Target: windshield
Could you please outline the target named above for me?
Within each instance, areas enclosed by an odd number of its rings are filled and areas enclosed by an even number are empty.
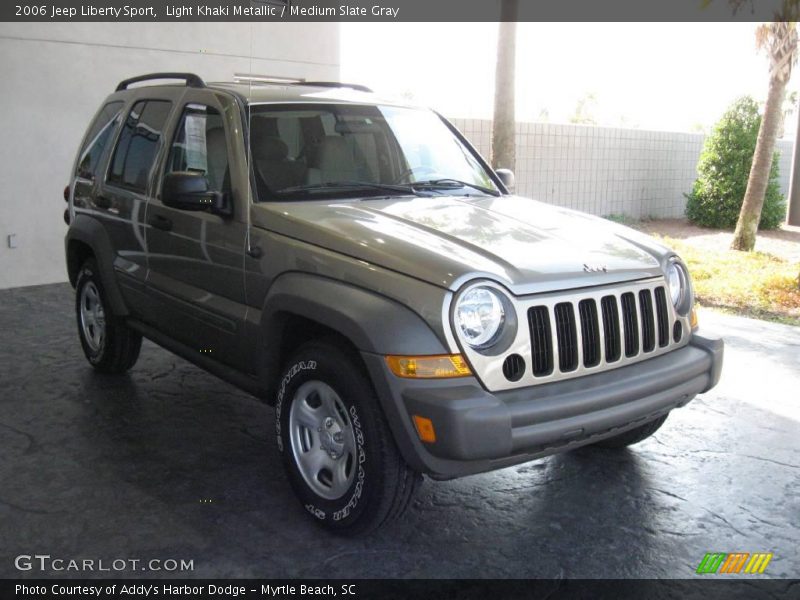
[[[436,114],[429,110],[383,106],[290,104],[286,105],[251,105],[251,152],[259,200],[264,201],[404,194],[455,194],[464,195],[499,194],[499,189],[473,153],[462,143]]]

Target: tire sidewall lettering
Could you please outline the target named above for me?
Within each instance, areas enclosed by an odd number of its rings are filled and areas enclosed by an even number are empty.
[[[305,509],[314,517],[320,520],[326,520],[326,513],[312,504],[306,504]]]
[[[284,446],[282,438],[282,432],[281,417],[286,390],[289,383],[300,373],[309,370],[316,370],[317,366],[316,361],[300,361],[296,363],[287,371],[282,380],[278,391],[275,408],[276,437],[278,449],[282,454],[284,451]]]
[[[366,477],[365,467],[366,459],[366,453],[364,447],[364,437],[359,418],[355,405],[351,405],[348,409],[356,440],[356,445],[358,452],[358,471],[356,475],[356,481],[353,489],[353,493],[345,506],[341,509],[333,513],[333,520],[338,521],[348,517],[358,504],[361,498]]]

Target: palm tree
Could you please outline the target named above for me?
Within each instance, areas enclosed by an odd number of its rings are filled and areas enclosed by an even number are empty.
[[[781,115],[786,86],[790,78],[793,65],[796,60],[798,43],[797,32],[794,22],[779,21],[760,25],[756,31],[756,44],[758,48],[766,50],[770,61],[769,89],[744,198],[731,247],[735,250],[752,251],[755,245],[756,235],[768,183],[778,129],[781,122]]]
[[[495,79],[495,96],[491,154],[491,162],[494,169],[501,168],[514,169],[516,149],[515,130],[515,67],[517,0],[501,0],[500,22],[498,30],[497,59]]]

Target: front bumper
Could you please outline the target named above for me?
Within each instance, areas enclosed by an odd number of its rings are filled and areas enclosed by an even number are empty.
[[[415,380],[398,378],[389,372],[382,357],[374,354],[363,354],[398,445],[406,461],[417,470],[444,479],[501,468],[570,449],[616,435],[655,419],[688,402],[697,394],[708,391],[718,383],[722,367],[724,348],[722,340],[695,332],[689,345],[666,354],[632,365],[579,378],[497,393],[489,393],[473,378],[441,380]],[[436,431],[436,443],[424,444],[418,439],[411,418],[414,414],[431,418]]]

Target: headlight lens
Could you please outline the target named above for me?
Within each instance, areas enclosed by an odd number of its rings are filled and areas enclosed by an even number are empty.
[[[479,286],[469,290],[459,298],[455,312],[455,320],[465,341],[474,348],[484,348],[492,344],[499,336],[505,320],[505,311],[502,299],[491,287]]]
[[[685,271],[679,263],[673,262],[669,265],[667,272],[667,279],[672,302],[676,309],[682,306],[685,297],[688,279]]]

